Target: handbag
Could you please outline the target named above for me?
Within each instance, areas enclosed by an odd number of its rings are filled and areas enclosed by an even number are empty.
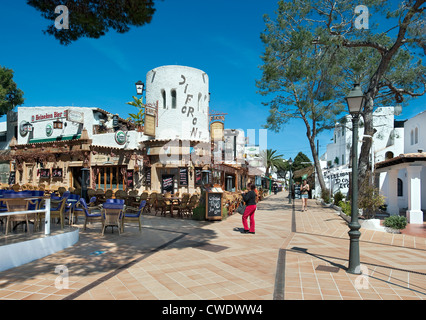
[[[246,207],[243,203],[244,202],[240,202],[240,203],[236,211],[241,214],[244,214]]]

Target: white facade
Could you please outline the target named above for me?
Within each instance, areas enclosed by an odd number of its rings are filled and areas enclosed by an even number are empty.
[[[336,124],[333,136],[333,143],[327,145],[327,152],[320,158],[324,161],[322,165],[324,178],[327,187],[331,189],[333,194],[340,190],[344,195],[349,191],[350,156],[352,145],[352,123],[351,116],[347,115]],[[374,164],[387,159],[391,158],[404,152],[404,121],[395,121],[394,107],[379,107],[373,113],[373,127],[377,130],[373,137],[372,149],[370,163]],[[362,139],[372,139],[368,136],[364,136],[364,132],[361,116],[358,134],[359,138],[358,145],[358,157],[361,150]],[[320,190],[317,190],[316,195],[320,195]],[[382,181],[384,177],[379,178]]]
[[[17,144],[24,144],[34,143],[58,139],[62,140],[71,139],[78,139],[85,127],[89,137],[94,145],[127,149],[139,149],[139,142],[146,139],[139,131],[115,130],[115,132],[109,132],[113,127],[113,114],[95,108],[77,107],[19,107],[17,113],[17,121],[9,124],[13,126],[17,126]],[[100,125],[104,126],[106,133],[95,132],[94,126]],[[56,129],[53,122],[58,120],[62,122],[62,129]],[[24,126],[29,124],[32,130],[28,132],[24,131]],[[125,139],[117,139],[117,132],[120,131]]]
[[[189,140],[207,142],[209,141],[209,79],[207,75],[204,71],[190,67],[171,65],[156,68],[148,72],[146,78],[146,103],[149,105],[158,105],[158,125],[155,138],[166,140],[170,139]]]
[[[426,111],[425,111],[404,122],[404,149],[401,155],[398,154],[393,158],[379,164],[380,180],[380,191],[386,197],[387,211],[391,214],[396,215],[405,212],[409,223],[423,224],[423,211],[426,211],[426,163],[425,159],[426,139],[425,131],[426,125]]]

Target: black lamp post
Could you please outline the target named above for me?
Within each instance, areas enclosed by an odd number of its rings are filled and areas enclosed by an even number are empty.
[[[365,97],[358,83],[356,83],[353,88],[345,99],[347,103],[349,111],[352,117],[353,130],[352,135],[352,168],[351,191],[351,221],[349,224],[350,231],[348,232],[350,239],[349,264],[347,272],[353,274],[361,274],[359,244],[359,239],[361,234],[359,230],[361,226],[358,221],[358,180],[357,176],[358,172],[358,134],[359,116],[364,105],[365,101]]]
[[[139,80],[139,81],[135,83],[136,87],[137,95],[143,95],[144,88],[144,84],[143,82]]]
[[[292,167],[293,161],[291,157],[288,161],[288,162],[290,166],[290,171],[289,188],[289,204],[293,203],[292,202]]]

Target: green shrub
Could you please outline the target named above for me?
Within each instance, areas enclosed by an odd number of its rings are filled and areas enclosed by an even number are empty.
[[[223,207],[222,208],[222,219],[225,220],[228,216],[228,210],[225,206]]]
[[[334,194],[334,205],[339,205],[339,201],[340,202],[343,200],[344,196],[340,190],[338,192]]]
[[[398,230],[401,230],[405,228],[407,224],[407,221],[405,217],[401,216],[391,216],[387,218],[384,221],[383,225],[386,227]]]
[[[330,190],[328,189],[323,189],[325,190],[321,190],[321,197],[325,203],[330,203]]]
[[[351,205],[349,201],[348,202],[342,201],[341,200],[338,204],[338,205],[347,216],[351,216]]]
[[[193,208],[193,212],[192,219],[195,220],[201,221],[205,220],[206,209],[204,205],[203,206],[199,206],[194,209]]]

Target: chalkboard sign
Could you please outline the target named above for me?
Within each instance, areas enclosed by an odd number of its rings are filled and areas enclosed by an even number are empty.
[[[11,171],[9,175],[9,179],[8,184],[11,185],[15,184],[16,182],[15,183],[16,179],[16,175],[15,171]]]
[[[40,172],[40,178],[44,178],[46,179],[50,177],[50,169],[40,169],[39,174]]]
[[[179,168],[179,182],[180,186],[188,186],[188,169],[186,168]]]
[[[295,185],[294,190],[295,188],[295,199],[301,199],[300,185]]]
[[[145,186],[151,186],[151,167],[145,167],[145,176],[144,183],[145,181]]]
[[[133,170],[127,170],[127,186],[128,190],[129,188],[133,188],[134,187]]]
[[[53,168],[52,171],[52,177],[55,178],[62,178],[63,176],[63,172],[62,168]]]
[[[206,193],[207,198],[206,205],[206,219],[209,220],[221,220],[222,218],[222,193]]]

